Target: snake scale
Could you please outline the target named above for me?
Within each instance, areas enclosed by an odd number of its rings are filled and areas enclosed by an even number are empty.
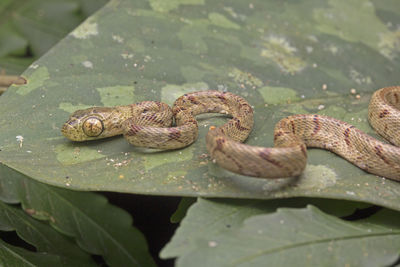
[[[198,135],[198,124],[194,116],[203,113],[218,113],[229,114],[232,118],[221,127],[211,126],[206,137],[207,150],[212,158],[221,166],[233,172],[248,176],[271,178],[293,177],[301,174],[305,168],[307,160],[306,147],[315,147],[329,150],[341,156],[367,172],[400,181],[400,102],[400,86],[381,88],[372,95],[369,107],[368,116],[370,123],[376,131],[393,145],[381,142],[349,124],[334,118],[314,114],[294,115],[283,119],[276,124],[274,132],[274,148],[252,146],[243,144],[253,128],[253,110],[245,99],[230,92],[202,91],[186,94],[178,98],[171,109],[167,104],[155,101],[146,101],[125,106],[107,107],[95,107],[74,112],[62,128],[62,134],[72,141],[83,141],[103,138],[123,134],[127,141],[136,146],[163,149],[178,149],[189,145],[195,141]],[[176,125],[172,127],[173,119]]]

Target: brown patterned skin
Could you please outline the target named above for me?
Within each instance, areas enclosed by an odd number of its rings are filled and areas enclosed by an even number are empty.
[[[163,128],[139,126],[132,121],[135,119],[128,119],[124,124],[124,137],[133,145],[153,148],[168,149],[178,149],[189,145],[197,139],[198,133],[198,125],[195,116],[204,113],[217,113],[230,114],[233,118],[220,128],[222,131],[226,132],[229,137],[237,141],[242,142],[245,140],[251,131],[253,124],[253,112],[246,100],[241,97],[228,92],[210,91],[201,91],[183,95],[174,102],[172,110],[175,118],[176,127]]]
[[[78,110],[71,114],[67,122],[65,122],[61,130],[62,134],[69,139],[73,141],[80,141],[95,140],[123,134],[123,122],[130,118],[131,118],[134,123],[145,126],[164,127],[171,127],[173,116],[171,108],[165,103],[154,101],[145,101],[140,103],[123,106],[109,107],[95,107],[82,110]]]
[[[154,124],[154,118],[159,119],[165,115],[157,115],[158,110],[151,110],[151,116],[142,111],[133,111],[134,107],[141,107],[141,103],[124,107],[106,108],[108,115],[101,115],[102,119],[112,118],[121,125],[112,127],[110,122],[100,122],[96,121],[103,108],[95,108],[75,112],[64,126],[62,132],[68,138],[75,141],[104,138],[112,131],[102,131],[98,135],[103,124],[108,129],[119,129],[114,131],[113,135],[123,133],[126,139],[133,145],[155,148],[168,149],[175,149],[184,147],[194,142],[197,137],[198,128],[195,116],[202,113],[219,113],[230,114],[233,118],[219,128],[212,126],[207,134],[206,141],[207,149],[214,160],[221,166],[229,170],[243,175],[266,178],[272,178],[293,177],[301,174],[305,168],[307,159],[306,147],[316,147],[329,150],[341,156],[367,172],[400,181],[400,147],[400,120],[398,119],[400,111],[400,86],[383,88],[373,94],[369,107],[369,121],[378,133],[395,145],[391,145],[381,142],[371,137],[349,124],[330,117],[312,114],[290,116],[279,121],[275,127],[273,148],[251,146],[241,143],[248,137],[253,125],[253,111],[249,104],[241,97],[228,92],[204,91],[186,94],[176,100],[172,109],[177,127],[169,127],[171,122]],[[78,130],[83,126],[86,130]],[[87,137],[87,132],[93,136]]]

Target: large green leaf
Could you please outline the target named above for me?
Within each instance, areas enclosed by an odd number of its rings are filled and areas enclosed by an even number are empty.
[[[390,266],[399,258],[400,242],[400,226],[399,213],[384,209],[371,217],[360,221],[349,222],[327,214],[312,206],[300,209],[288,208],[280,208],[275,212],[278,203],[262,201],[237,202],[233,201],[213,201],[200,199],[197,203],[190,208],[187,216],[182,222],[171,242],[162,251],[161,256],[165,258],[178,257],[177,266],[282,266]],[[303,206],[304,202],[285,201],[278,204],[281,206]],[[325,205],[330,203],[316,202],[317,205],[323,207],[331,212],[338,213]]]
[[[367,107],[371,93],[381,87],[398,83],[399,55],[399,30],[394,27],[400,18],[400,8],[388,8],[367,0],[347,1],[319,1],[315,0],[293,1],[189,1],[134,0],[128,1],[113,1],[87,20],[24,73],[29,84],[22,86],[13,86],[0,100],[0,161],[9,167],[35,179],[58,186],[81,190],[103,190],[147,194],[247,198],[278,198],[296,196],[324,197],[365,201],[400,210],[400,187],[398,183],[368,174],[330,152],[311,149],[306,172],[300,177],[289,179],[267,180],[239,176],[223,170],[203,156],[206,152],[204,137],[209,125],[223,123],[226,118],[205,116],[200,121],[200,138],[196,143],[184,149],[164,152],[142,151],[131,146],[121,137],[96,142],[74,143],[67,140],[60,134],[60,126],[75,109],[96,105],[119,105],[146,100],[160,100],[171,104],[175,98],[186,92],[207,89],[227,90],[246,97],[255,109],[255,127],[247,143],[253,145],[272,146],[274,124],[285,116],[298,113],[316,113],[330,115],[353,124],[370,134],[375,135],[367,122]],[[400,7],[399,1],[388,1],[394,7]]]
[[[135,266],[153,266],[154,263],[148,251],[144,237],[136,228],[132,227],[132,219],[126,212],[109,204],[103,196],[88,192],[76,192],[51,186],[35,181],[0,164],[0,200],[9,203],[21,203],[24,210],[37,219],[48,220],[51,225],[63,234],[74,238],[81,248],[92,254],[101,255],[110,266],[120,266],[124,265]],[[28,222],[28,218],[18,218],[22,212],[0,203],[0,227],[3,231],[16,229],[21,238],[37,247],[39,251],[47,251],[53,253],[60,253],[60,250],[66,250],[61,254],[80,260],[77,256],[72,257],[73,253],[79,253],[71,248],[67,249],[68,244],[62,243],[61,237],[54,236],[50,237],[44,234],[50,234],[51,230],[45,230],[43,225],[37,222]],[[37,235],[32,231],[43,232]],[[30,228],[24,230],[24,226]]]

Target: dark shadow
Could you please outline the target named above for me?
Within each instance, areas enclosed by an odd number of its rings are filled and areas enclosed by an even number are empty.
[[[134,226],[140,230],[146,238],[149,245],[149,250],[158,267],[170,267],[174,266],[174,259],[163,260],[158,257],[161,250],[170,240],[179,224],[175,223],[171,223],[170,219],[171,215],[175,212],[180,202],[181,197],[151,196],[120,193],[108,192],[100,192],[105,196],[106,196],[111,204],[116,205],[130,213],[134,222]]]
[[[347,216],[341,217],[341,219],[349,221],[354,221],[358,220],[365,219],[375,214],[381,210],[382,210],[382,207],[376,206],[373,206],[362,209],[356,209],[353,214],[351,214]]]
[[[11,245],[25,249],[30,251],[35,252],[37,251],[35,247],[30,244],[26,242],[17,235],[16,231],[0,231],[0,239],[1,239],[5,242]]]

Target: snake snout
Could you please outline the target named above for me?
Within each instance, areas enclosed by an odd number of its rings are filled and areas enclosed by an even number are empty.
[[[62,134],[67,138],[73,141],[81,141],[78,129],[77,128],[78,126],[76,122],[71,120],[68,120],[68,121],[64,123],[61,129]]]

